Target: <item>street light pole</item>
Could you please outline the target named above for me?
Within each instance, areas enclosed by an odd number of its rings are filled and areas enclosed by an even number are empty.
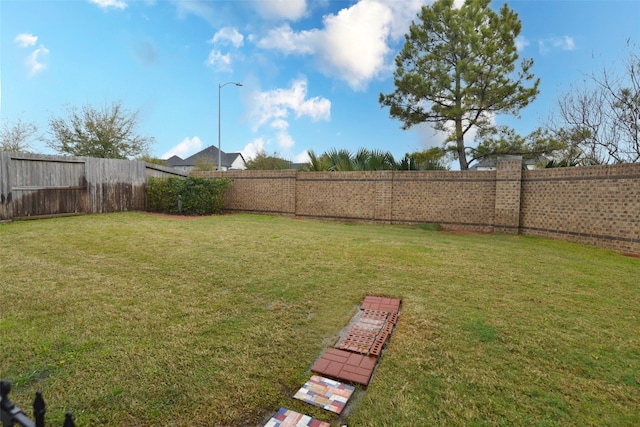
[[[218,171],[221,171],[221,133],[221,89],[223,87],[230,84],[233,84],[237,86],[242,86],[242,83],[232,82],[228,82],[223,84],[219,84],[218,103],[218,163],[217,167]]]

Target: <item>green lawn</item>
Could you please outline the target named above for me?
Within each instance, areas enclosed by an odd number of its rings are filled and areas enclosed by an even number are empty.
[[[484,425],[640,425],[640,260],[588,246],[528,237],[504,235],[454,235],[419,227],[353,224],[253,215],[226,215],[179,220],[136,213],[119,213],[0,224],[0,376],[13,382],[12,400],[28,412],[35,390],[42,390],[48,405],[48,425],[61,425],[65,411],[72,411],[78,426],[261,426],[281,405],[325,420],[355,426]],[[351,319],[360,302],[368,294],[402,298],[403,304],[398,324],[370,386],[353,401],[342,418],[290,398],[309,377],[309,367]]]

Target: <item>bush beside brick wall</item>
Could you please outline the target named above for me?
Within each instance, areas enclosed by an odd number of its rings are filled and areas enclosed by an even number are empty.
[[[219,172],[213,171],[191,172],[190,176],[213,178],[231,178],[233,182],[225,194],[224,211],[233,211],[283,215],[295,215],[295,199],[296,177],[297,172],[292,170],[279,170],[277,171],[233,171]]]

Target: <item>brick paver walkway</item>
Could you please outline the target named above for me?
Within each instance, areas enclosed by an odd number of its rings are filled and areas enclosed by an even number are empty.
[[[373,296],[366,296],[362,304],[360,311],[356,314],[347,331],[332,348],[326,349],[311,367],[311,371],[328,378],[315,375],[298,391],[294,397],[339,414],[343,410],[354,388],[339,382],[344,381],[367,386],[370,382],[385,345],[391,334],[398,320],[401,302],[399,299]],[[324,426],[329,424],[281,407],[277,414],[269,420],[265,427],[294,426]],[[352,390],[348,394],[344,390]]]

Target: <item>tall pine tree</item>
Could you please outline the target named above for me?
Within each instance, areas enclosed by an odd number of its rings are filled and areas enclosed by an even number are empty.
[[[402,120],[404,130],[420,123],[431,123],[435,129],[448,133],[447,147],[458,158],[461,171],[469,168],[465,135],[474,128],[481,130],[490,127],[492,116],[498,114],[516,114],[538,95],[539,79],[535,79],[531,71],[533,59],[521,60],[520,69],[516,72],[517,53],[516,40],[521,30],[521,23],[516,13],[509,9],[506,3],[497,13],[489,7],[490,0],[466,0],[462,8],[456,9],[453,0],[439,0],[430,6],[424,6],[418,16],[419,20],[412,23],[403,48],[395,60],[397,68],[394,74],[395,92],[386,95],[380,93],[380,105],[390,107],[390,117]],[[530,88],[524,85],[532,80]]]

